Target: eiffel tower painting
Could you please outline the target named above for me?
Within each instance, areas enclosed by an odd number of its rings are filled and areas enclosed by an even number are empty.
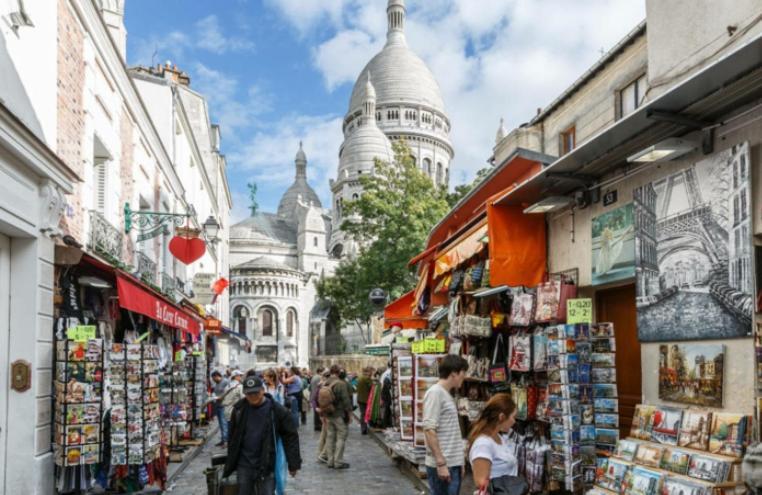
[[[749,145],[744,143],[708,157],[688,167],[638,188],[634,192],[636,278],[639,337],[641,341],[668,341],[744,337],[751,334],[752,303],[751,270],[752,239],[750,230],[751,206]]]

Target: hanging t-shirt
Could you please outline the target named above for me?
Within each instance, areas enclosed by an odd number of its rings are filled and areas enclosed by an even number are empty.
[[[501,437],[501,443],[497,443],[492,437],[485,435],[481,435],[473,442],[469,455],[469,460],[472,464],[477,459],[485,459],[491,462],[490,480],[504,476],[516,476],[518,471],[518,463],[516,455],[516,445],[512,442],[508,441],[505,437]]]

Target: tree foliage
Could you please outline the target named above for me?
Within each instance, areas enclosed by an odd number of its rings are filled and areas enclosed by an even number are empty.
[[[336,269],[334,276],[321,280],[318,284],[318,295],[331,301],[337,307],[341,320],[367,323],[374,311],[368,300],[369,292],[374,288],[382,288],[393,300],[416,286],[416,275],[407,265],[410,259],[423,250],[430,230],[449,210],[446,191],[438,187],[415,165],[408,147],[404,142],[394,142],[394,160],[391,164],[376,160],[374,173],[359,177],[363,192],[358,199],[346,202],[343,209],[344,221],[341,228],[361,246],[356,257],[343,260]]]
[[[472,190],[486,178],[488,174],[492,171],[492,167],[485,167],[477,171],[476,176],[472,182],[462,184],[455,186],[453,192],[447,194],[447,200],[448,204],[451,208],[453,207]]]

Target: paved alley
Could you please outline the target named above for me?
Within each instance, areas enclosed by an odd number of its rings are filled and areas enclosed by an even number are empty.
[[[295,478],[289,478],[286,494],[292,495],[418,495],[422,493],[385,453],[372,437],[360,435],[359,425],[355,420],[351,425],[344,459],[352,465],[349,469],[339,471],[327,468],[316,460],[319,432],[313,432],[310,416],[307,425],[300,427],[300,440],[304,465]],[[207,489],[204,471],[209,465],[212,454],[221,451],[213,446],[219,439],[216,434],[205,446],[203,450],[190,464],[169,488],[168,493],[183,495],[207,495]]]

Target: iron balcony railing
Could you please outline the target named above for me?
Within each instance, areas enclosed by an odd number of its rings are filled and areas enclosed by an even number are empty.
[[[123,235],[121,231],[107,220],[103,214],[94,210],[90,210],[90,229],[89,242],[88,246],[90,250],[103,256],[113,262],[122,262],[122,257]]]
[[[140,278],[152,284],[156,284],[156,270],[157,266],[155,262],[150,259],[147,255],[141,252],[136,252],[137,270]]]

